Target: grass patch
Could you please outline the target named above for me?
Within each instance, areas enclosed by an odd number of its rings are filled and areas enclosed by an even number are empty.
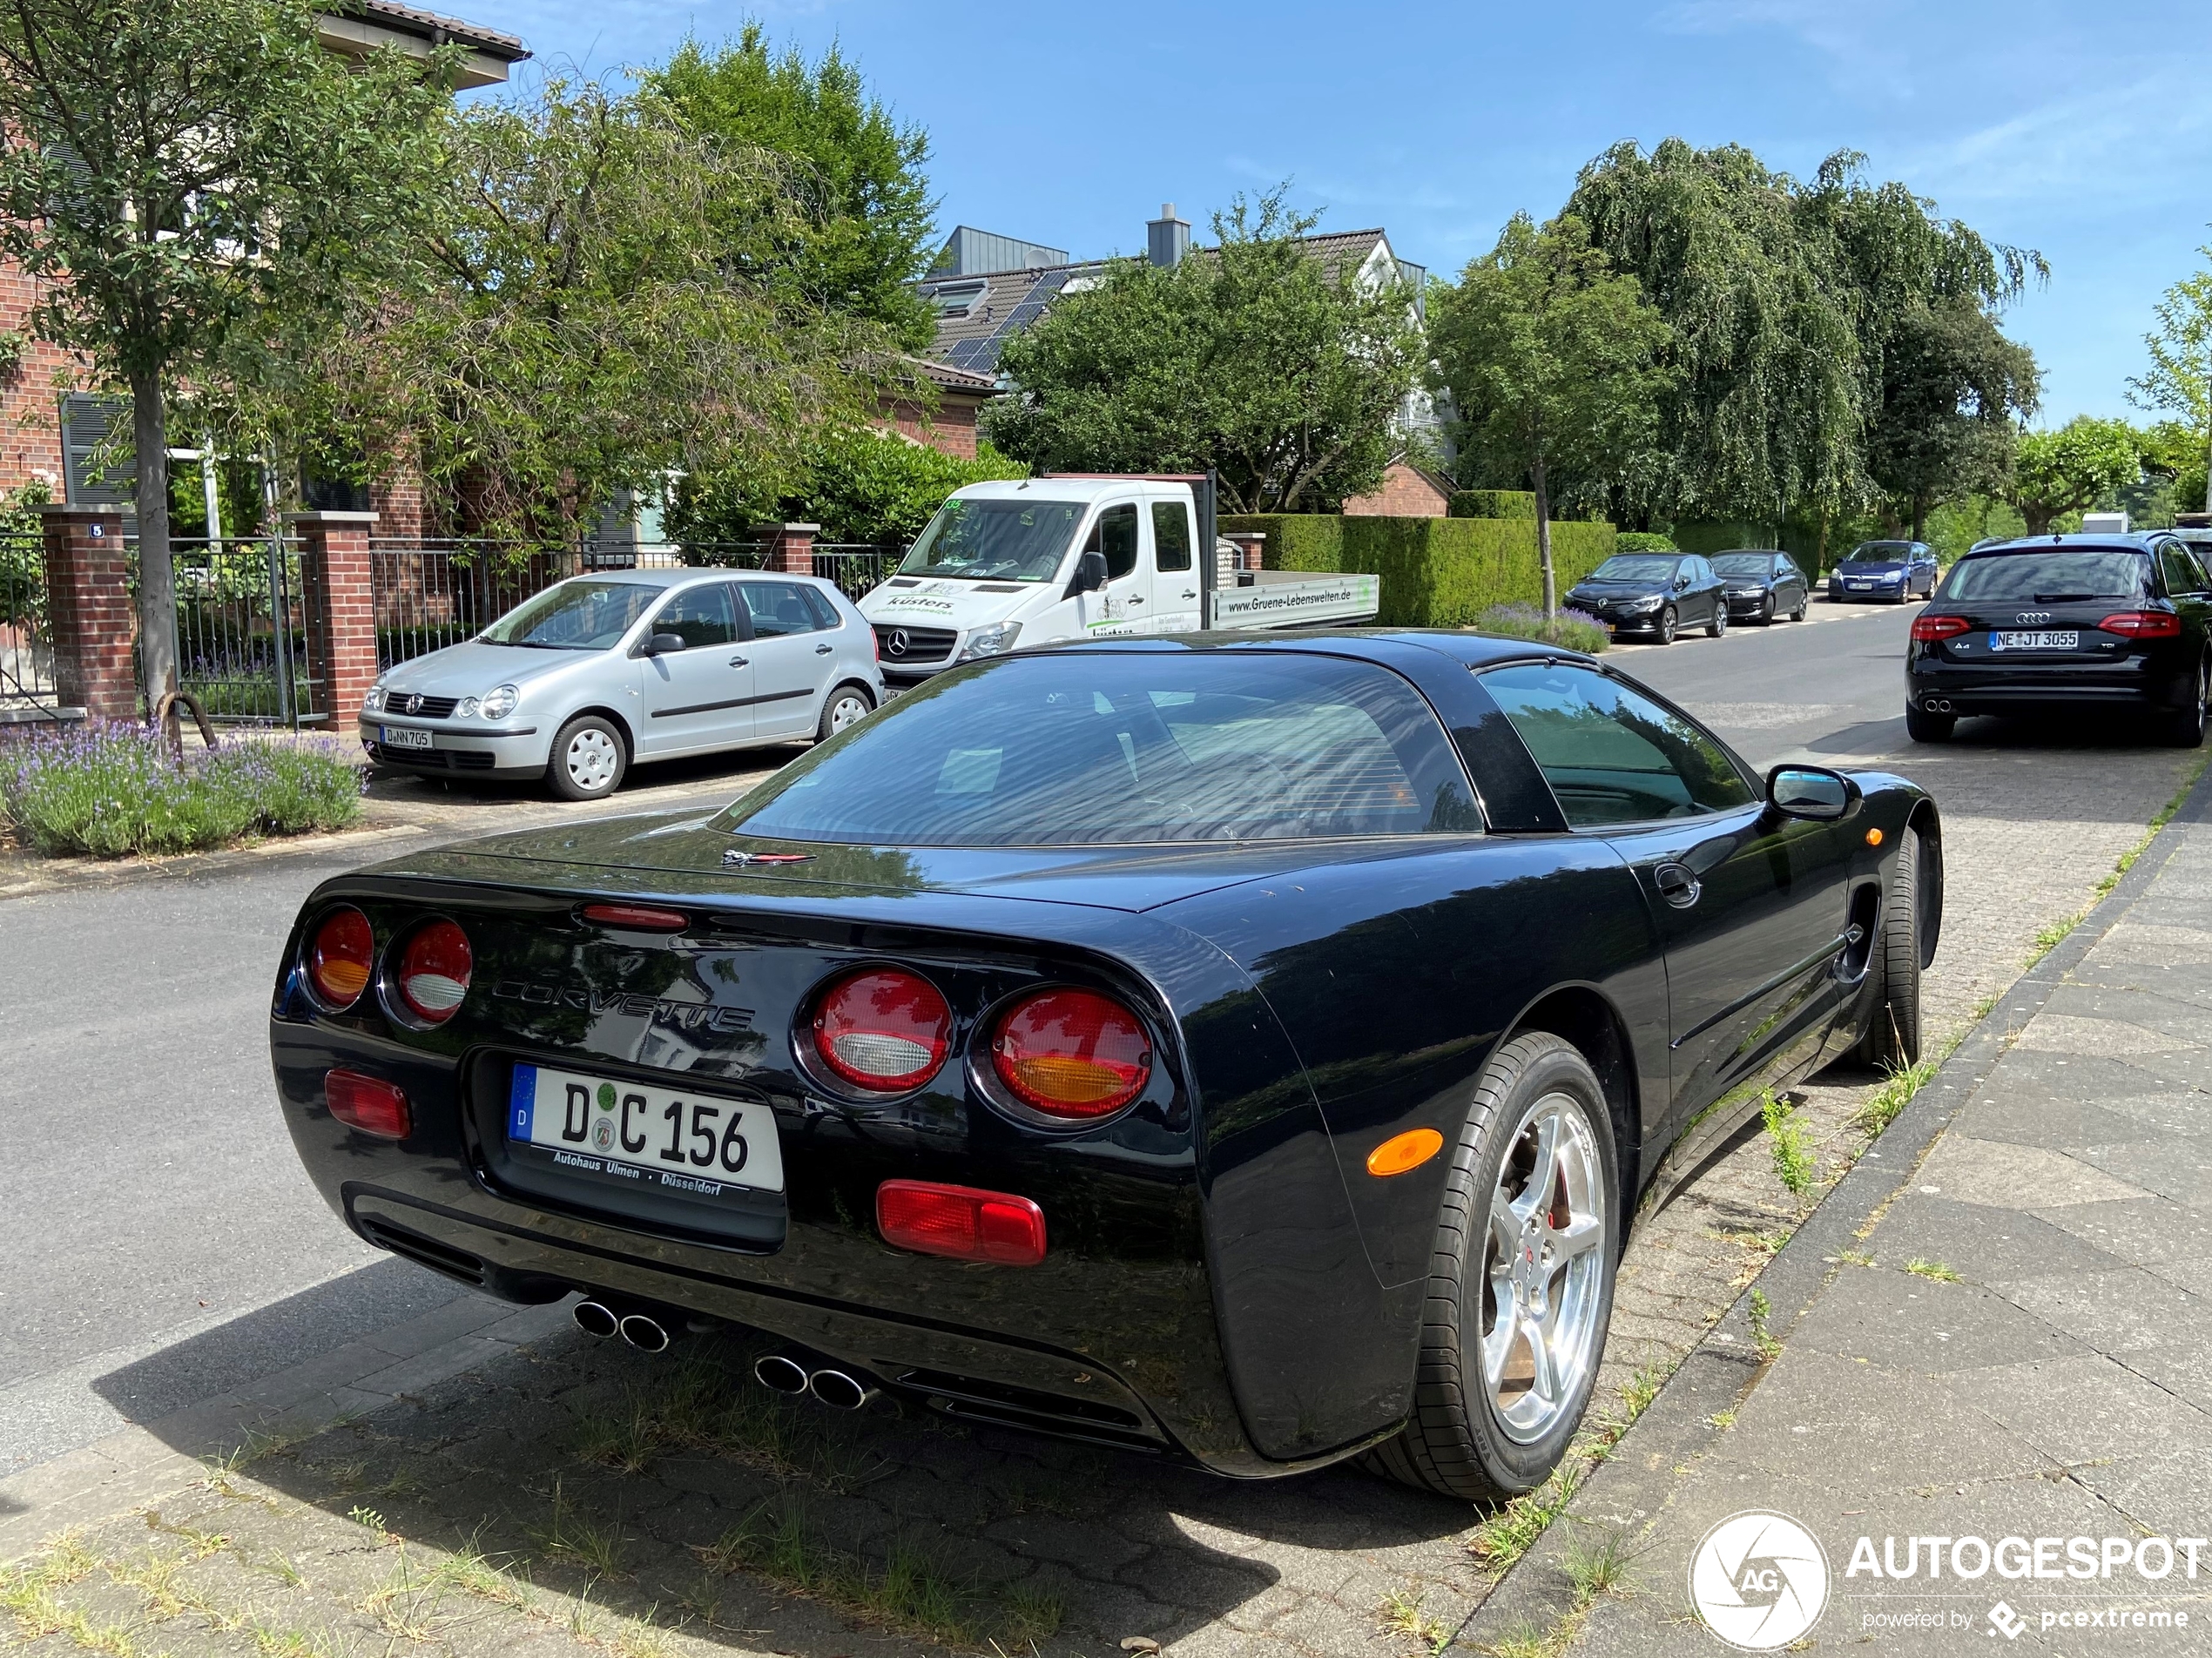
[[[1479,1562],[1501,1574],[1519,1562],[1568,1506],[1587,1473],[1590,1463],[1572,1451],[1544,1484],[1507,1502],[1477,1527],[1467,1547]]]
[[[136,853],[178,853],[227,846],[251,835],[284,835],[349,826],[359,817],[363,777],[335,739],[305,738],[287,742],[236,741],[213,751],[193,751],[179,761],[151,729],[119,724],[21,731],[0,741],[0,813],[18,839],[46,854],[116,857]]]
[[[1764,1129],[1770,1141],[1771,1161],[1777,1176],[1791,1196],[1801,1203],[1815,1186],[1818,1161],[1810,1149],[1810,1130],[1796,1118],[1796,1108],[1770,1089],[1763,1092],[1761,1107]]]
[[[1453,1629],[1442,1621],[1429,1616],[1423,1611],[1420,1592],[1413,1590],[1391,1591],[1385,1598],[1378,1614],[1379,1626],[1384,1630],[1409,1638],[1420,1643],[1434,1658],[1438,1658],[1452,1642]]]
[[[1575,1589],[1576,1603],[1585,1607],[1602,1594],[1630,1593],[1635,1586],[1631,1568],[1635,1555],[1628,1547],[1626,1533],[1608,1527],[1595,1544],[1578,1538],[1570,1541],[1561,1565]]]
[[[1781,1353],[1784,1345],[1770,1332],[1770,1323],[1772,1311],[1770,1301],[1763,1290],[1753,1288],[1748,1295],[1747,1315],[1754,1342],[1763,1359],[1770,1362]]]
[[[623,1576],[623,1562],[630,1540],[620,1529],[619,1521],[606,1525],[575,1513],[556,1479],[548,1524],[531,1532],[532,1539],[548,1555],[586,1569],[598,1577]]]
[[[1851,1123],[1871,1138],[1878,1136],[1890,1126],[1918,1091],[1935,1076],[1941,1061],[1930,1058],[1890,1071],[1885,1080],[1852,1115]]]
[[[1875,1264],[1874,1257],[1867,1252],[1853,1250],[1844,1250],[1838,1257],[1840,1264],[1870,1269]]]
[[[2025,970],[2032,970],[2086,919],[2089,912],[2086,909],[2074,916],[2046,926],[2036,935],[2033,946],[2025,960]],[[2109,888],[2101,888],[2101,893]]]
[[[1917,1257],[1905,1262],[1904,1269],[1906,1272],[1930,1281],[1953,1284],[1963,1283],[1961,1277],[1945,1263]]]
[[[734,1368],[708,1353],[692,1353],[654,1385],[626,1388],[619,1399],[577,1417],[568,1446],[577,1459],[625,1473],[641,1473],[665,1454],[679,1451],[726,1457],[785,1480],[803,1479],[836,1493],[858,1485],[867,1470],[867,1452],[852,1438],[827,1429],[814,1414],[746,1382]]]

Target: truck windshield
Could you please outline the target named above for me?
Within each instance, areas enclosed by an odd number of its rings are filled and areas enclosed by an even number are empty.
[[[1083,502],[956,498],[944,502],[899,567],[900,575],[1042,583],[1055,576],[1086,509]]]
[[[1016,657],[940,676],[840,738],[817,747],[715,820],[722,830],[804,841],[890,846],[1045,846],[1238,841],[1480,832],[1483,824],[1451,744],[1426,702],[1398,676],[1376,665],[1305,654],[1155,650]]]

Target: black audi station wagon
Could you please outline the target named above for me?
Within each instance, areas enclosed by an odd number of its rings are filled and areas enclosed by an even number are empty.
[[[1907,658],[1909,735],[1919,742],[1946,741],[1959,718],[1980,715],[2050,716],[2109,711],[2114,732],[2143,732],[2187,748],[2202,742],[2212,655],[2208,655],[2207,614],[2212,611],[2212,582],[2193,549],[2169,533],[2051,536],[1978,546],[1953,566],[1926,610],[1912,623]]]
[[[1725,1142],[1776,1089],[1846,1052],[1892,1065],[1918,1056],[1920,981],[1941,918],[1940,826],[1933,800],[1899,777],[1791,764],[1760,776],[1682,711],[1588,657],[1525,642],[1414,631],[1101,641],[955,667],[809,751],[732,805],[527,829],[337,876],[308,897],[279,967],[271,1035],[281,1109],[304,1163],[342,1221],[368,1241],[502,1297],[546,1302],[570,1293],[585,1333],[655,1350],[698,1320],[754,1331],[761,1385],[837,1408],[904,1405],[1265,1477],[1359,1455],[1395,1478],[1466,1498],[1531,1489],[1559,1465],[1592,1398],[1629,1217]]]

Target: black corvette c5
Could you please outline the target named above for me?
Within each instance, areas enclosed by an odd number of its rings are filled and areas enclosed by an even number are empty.
[[[1912,623],[1907,657],[1907,727],[1917,742],[1946,741],[1960,717],[2107,713],[2165,742],[2195,748],[2205,738],[2208,692],[2212,691],[2212,581],[2192,548],[2171,535],[2153,532],[2130,536],[2048,536],[1977,546],[1952,567],[1928,606]]]
[[[305,1164],[340,1216],[372,1243],[525,1302],[584,1291],[578,1322],[649,1338],[702,1316],[763,1331],[782,1344],[755,1372],[769,1385],[854,1405],[877,1389],[953,1414],[1186,1458],[1237,1477],[1289,1473],[1364,1452],[1385,1473],[1461,1497],[1529,1489],[1559,1461],[1590,1398],[1629,1214],[1718,1147],[1774,1088],[1853,1048],[1887,1060],[1918,1052],[1919,975],[1937,945],[1941,835],[1933,802],[1898,777],[1784,766],[1763,781],[1691,719],[1588,657],[1460,634],[1103,641],[954,670],[796,760],[732,806],[518,832],[414,856],[327,881],[305,903],[280,969],[271,1034],[282,1109]]]

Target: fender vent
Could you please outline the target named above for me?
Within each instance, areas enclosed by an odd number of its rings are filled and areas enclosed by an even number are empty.
[[[485,1275],[482,1263],[468,1253],[370,1217],[355,1216],[356,1226],[370,1243],[471,1286],[482,1287]]]
[[[1126,1449],[1159,1451],[1162,1441],[1135,1412],[1115,1405],[931,1371],[912,1370],[896,1376],[896,1385],[921,1393],[931,1406],[956,1418],[1024,1429],[1060,1438],[1082,1439]]]

